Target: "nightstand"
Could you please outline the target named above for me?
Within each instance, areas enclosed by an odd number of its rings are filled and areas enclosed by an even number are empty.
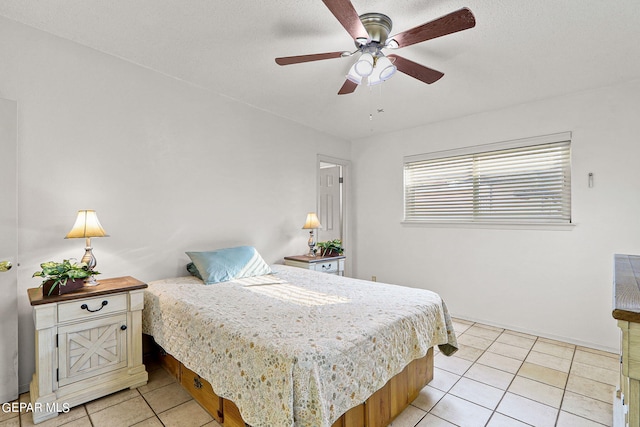
[[[345,257],[344,255],[323,257],[321,256],[313,257],[305,255],[298,256],[290,256],[284,257],[284,263],[287,265],[337,275],[344,276],[344,269]]]
[[[99,280],[99,285],[58,296],[44,297],[41,288],[28,289],[29,300],[32,306],[35,328],[36,369],[30,387],[30,395],[33,408],[33,422],[37,423],[54,417],[70,408],[126,388],[134,388],[146,384],[148,375],[142,362],[142,311],[144,304],[143,292],[147,284],[128,276],[117,278]]]

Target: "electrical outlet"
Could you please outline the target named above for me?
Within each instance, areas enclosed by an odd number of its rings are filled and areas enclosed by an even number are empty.
[[[371,278],[371,281],[376,282],[377,280],[377,278],[374,274]]]

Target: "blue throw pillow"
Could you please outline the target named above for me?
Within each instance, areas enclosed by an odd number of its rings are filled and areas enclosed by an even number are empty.
[[[238,246],[240,247],[227,248],[213,251],[203,252],[185,252],[194,264],[205,284],[210,284],[242,278],[268,274],[272,273],[271,269],[262,258],[254,247],[248,246]]]

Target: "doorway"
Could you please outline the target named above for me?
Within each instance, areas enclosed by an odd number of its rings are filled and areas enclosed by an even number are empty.
[[[338,239],[342,240],[346,253],[349,247],[348,244],[348,227],[347,204],[349,177],[349,172],[350,162],[345,160],[322,155],[318,155],[318,165],[317,212],[322,228],[318,229],[317,240],[324,241]]]

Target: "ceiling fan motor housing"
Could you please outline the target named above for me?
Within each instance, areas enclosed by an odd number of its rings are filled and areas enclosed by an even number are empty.
[[[367,32],[372,42],[382,45],[384,45],[392,29],[392,20],[386,15],[379,13],[367,13],[359,16],[359,17]]]

